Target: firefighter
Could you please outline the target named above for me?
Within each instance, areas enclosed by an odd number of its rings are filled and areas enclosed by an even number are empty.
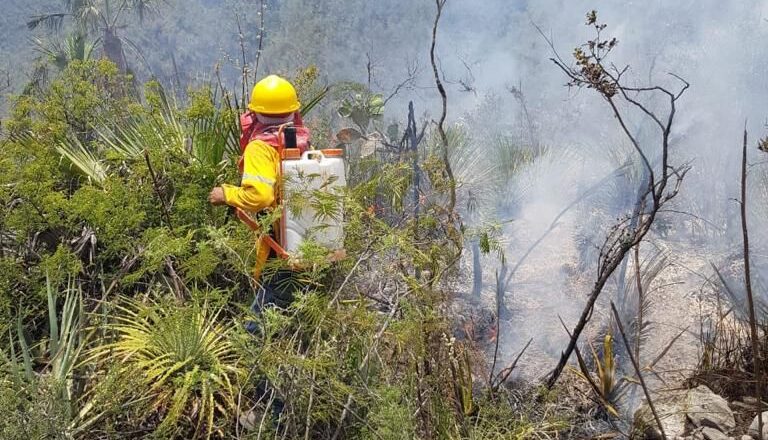
[[[228,205],[254,215],[276,206],[276,185],[278,180],[281,160],[278,149],[282,144],[281,129],[291,122],[296,134],[296,146],[302,154],[309,146],[309,131],[304,125],[299,112],[300,106],[296,91],[290,82],[276,75],[270,75],[256,83],[252,91],[247,112],[240,116],[241,128],[239,169],[242,177],[240,186],[223,184],[210,190],[209,201],[212,205]],[[292,301],[296,285],[292,280],[292,272],[287,269],[278,270],[273,274],[261,274],[267,259],[277,257],[274,250],[267,245],[270,236],[264,235],[258,245],[254,279],[259,280],[262,288],[252,306],[254,312],[259,315],[264,308],[274,305],[285,307]],[[249,331],[256,331],[256,323],[248,323]]]

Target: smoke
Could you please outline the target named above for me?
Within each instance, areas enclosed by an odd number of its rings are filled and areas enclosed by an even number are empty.
[[[650,317],[659,322],[659,340],[691,323],[691,292],[698,289],[703,281],[691,271],[712,275],[708,264],[725,265],[737,254],[740,236],[737,206],[741,133],[746,123],[753,142],[764,132],[768,98],[768,1],[723,2],[712,0],[592,2],[557,0],[517,1],[493,0],[474,1],[448,0],[438,31],[437,49],[440,74],[448,89],[449,121],[461,123],[480,155],[494,155],[493,139],[501,135],[525,148],[541,148],[545,152],[500,187],[500,198],[491,216],[503,223],[504,252],[510,268],[521,263],[512,275],[506,298],[512,314],[500,329],[503,362],[512,358],[531,336],[535,341],[524,363],[537,375],[549,369],[568,339],[558,317],[573,326],[595,277],[599,246],[616,219],[631,213],[642,177],[638,161],[605,102],[593,91],[566,87],[567,77],[550,61],[555,51],[568,62],[574,48],[594,37],[594,29],[584,25],[586,12],[597,9],[600,21],[608,25],[602,36],[620,40],[610,59],[618,68],[629,65],[625,80],[636,86],[659,85],[675,91],[683,84],[670,73],[682,77],[692,85],[678,104],[672,139],[672,163],[692,165],[680,195],[659,220],[662,226],[651,233],[645,255],[654,255],[659,247],[669,253],[672,266],[663,282],[678,286],[659,290],[658,312]],[[428,56],[435,9],[433,1],[318,1],[269,1],[262,71],[288,71],[315,63],[328,81],[360,81],[387,95],[413,71],[413,81],[388,103],[387,117],[401,119],[410,100],[431,119],[440,108]],[[225,54],[237,60],[237,35],[232,24],[223,33],[217,24],[242,16],[246,46],[252,55],[259,35],[253,2],[229,0],[227,9],[209,4],[177,9],[157,25],[157,35],[169,35],[167,52],[182,42],[169,23],[206,23],[193,38],[192,51],[181,43],[190,65],[204,71]],[[627,123],[649,158],[659,155],[659,131],[644,114],[623,106]],[[760,226],[766,212],[764,199],[755,196],[752,218],[757,277],[768,275],[766,240]],[[486,299],[491,301],[497,262],[485,258]],[[604,327],[608,319],[605,302],[615,294],[616,285],[610,284],[593,320]],[[644,101],[653,111],[666,114],[669,102],[658,96]],[[756,184],[762,180],[763,165],[750,168]],[[750,162],[761,160],[753,147]],[[229,67],[234,82],[237,62]],[[526,251],[541,238],[533,252]]]
[[[626,160],[634,160],[634,169],[614,176],[566,212],[514,275],[506,297],[512,306],[512,318],[501,326],[505,358],[511,358],[530,337],[534,338],[533,370],[543,373],[568,341],[557,316],[573,326],[595,276],[598,246],[617,217],[630,214],[640,182],[636,159],[604,101],[594,91],[565,88],[566,76],[548,60],[555,52],[568,61],[574,48],[594,37],[593,30],[584,25],[584,14],[595,8],[601,22],[609,24],[602,36],[620,40],[610,60],[618,67],[630,66],[626,79],[636,86],[659,85],[675,91],[683,84],[669,73],[674,73],[692,84],[678,105],[672,140],[673,163],[693,166],[675,203],[659,218],[664,230],[655,229],[649,237],[648,255],[661,248],[671,252],[672,273],[663,280],[681,284],[658,293],[657,309],[675,308],[653,314],[659,325],[684,328],[693,318],[672,323],[680,309],[692,315],[690,293],[701,287],[702,279],[689,271],[712,273],[707,264],[728,265],[739,252],[738,190],[741,134],[745,126],[751,134],[750,163],[762,161],[753,145],[765,131],[768,66],[768,1],[751,1],[725,4],[713,1],[589,2],[540,1],[532,2],[450,2],[438,39],[444,75],[458,83],[449,94],[449,112],[456,116],[477,111],[489,95],[501,100],[493,119],[505,122],[510,133],[522,125],[520,107],[510,90],[512,85],[524,93],[539,144],[548,146],[550,151],[509,183],[508,190],[516,202],[499,210],[499,218],[512,221],[505,230],[507,256],[512,266],[582,191],[616,170]],[[766,277],[766,242],[761,222],[765,217],[764,164],[750,167],[754,263],[759,280]],[[659,154],[659,130],[643,115],[624,106],[630,129],[651,158]],[[653,110],[665,115],[669,103],[659,98],[643,101]],[[460,78],[472,78],[473,93],[462,92]],[[597,308],[595,322],[607,322],[604,303]],[[736,271],[730,279],[738,297],[739,275]],[[603,297],[606,302],[615,291],[612,284]]]
[[[738,191],[741,132],[746,124],[752,144],[765,133],[768,95],[768,0],[726,2],[714,0],[566,1],[448,0],[438,33],[439,71],[448,89],[449,119],[466,127],[480,155],[492,155],[491,140],[497,135],[511,139],[523,148],[542,147],[546,151],[502,186],[493,216],[504,224],[505,253],[510,267],[518,263],[540,237],[545,236],[512,276],[507,296],[512,318],[501,327],[503,361],[510,358],[533,336],[533,351],[525,360],[541,373],[549,367],[567,341],[557,316],[573,326],[594,277],[598,246],[617,217],[630,214],[640,180],[636,157],[604,101],[594,91],[567,88],[565,75],[549,60],[556,52],[567,62],[575,48],[594,36],[583,17],[593,8],[608,26],[603,35],[620,41],[610,58],[617,67],[630,66],[626,78],[630,84],[678,89],[681,84],[670,72],[692,84],[678,105],[672,141],[672,163],[692,165],[679,197],[660,220],[670,227],[650,234],[651,246],[667,249],[678,269],[669,281],[687,283],[663,292],[667,307],[689,313],[679,301],[697,289],[702,280],[690,272],[709,271],[708,264],[725,265],[739,250]],[[267,6],[262,72],[286,72],[315,63],[328,81],[360,81],[387,95],[413,71],[416,76],[387,105],[388,118],[401,117],[412,99],[418,110],[434,117],[438,104],[428,54],[435,9],[432,0],[341,1],[269,0]],[[187,83],[210,79],[217,62],[230,85],[238,82],[240,49],[235,18],[240,17],[248,60],[254,60],[260,34],[257,2],[241,0],[218,1],[169,1],[163,13],[140,24],[133,22],[124,31],[144,52],[146,67],[136,67],[144,77],[153,75],[168,82],[179,70]],[[768,279],[768,236],[762,222],[768,215],[765,164],[750,167],[754,256],[758,278]],[[643,115],[625,106],[628,124],[649,157],[658,155],[658,129]],[[668,103],[659,97],[645,102],[653,111],[666,112]],[[492,293],[494,264],[488,257],[484,280]],[[24,1],[10,1],[11,14],[29,10]],[[603,303],[593,320],[605,322],[607,315]],[[750,147],[752,164],[764,160]],[[653,318],[672,319],[661,312]],[[1,44],[2,55],[12,51]]]

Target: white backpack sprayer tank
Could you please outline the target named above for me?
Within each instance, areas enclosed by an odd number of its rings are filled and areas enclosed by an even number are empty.
[[[346,185],[345,163],[340,149],[308,150],[299,156],[297,149],[286,148],[282,164],[284,216],[284,227],[282,245],[289,254],[296,255],[302,243],[308,239],[333,251],[343,249],[343,227],[342,192]],[[286,147],[291,144],[288,140]]]

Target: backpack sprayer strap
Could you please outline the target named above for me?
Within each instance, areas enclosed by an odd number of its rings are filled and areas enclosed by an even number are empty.
[[[281,216],[273,227],[276,232],[276,237],[281,246],[285,246],[286,228],[286,211],[283,196],[285,191],[283,176],[284,175],[285,143],[284,132],[287,127],[293,127],[293,122],[289,122],[284,124],[279,125],[277,137],[278,141],[277,149],[279,160],[279,165],[277,171],[277,186],[275,190],[277,203],[281,210]],[[295,131],[292,142],[295,144]],[[281,247],[286,255],[289,254]],[[295,145],[288,145],[293,148]]]
[[[269,235],[265,235],[261,239],[266,244],[281,258],[286,259],[290,257],[283,247]],[[249,216],[246,212],[239,208],[236,208],[236,214],[238,218],[250,228],[253,232],[261,232],[261,226]]]

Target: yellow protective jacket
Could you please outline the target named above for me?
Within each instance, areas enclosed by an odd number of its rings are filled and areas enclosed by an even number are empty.
[[[276,149],[270,145],[260,140],[253,140],[248,144],[243,153],[243,168],[241,186],[222,184],[226,204],[241,209],[251,214],[258,213],[264,209],[276,205],[276,184],[279,176],[280,158]],[[265,263],[269,255],[270,247],[261,238],[258,243],[256,264],[254,268],[254,278],[258,280]]]

